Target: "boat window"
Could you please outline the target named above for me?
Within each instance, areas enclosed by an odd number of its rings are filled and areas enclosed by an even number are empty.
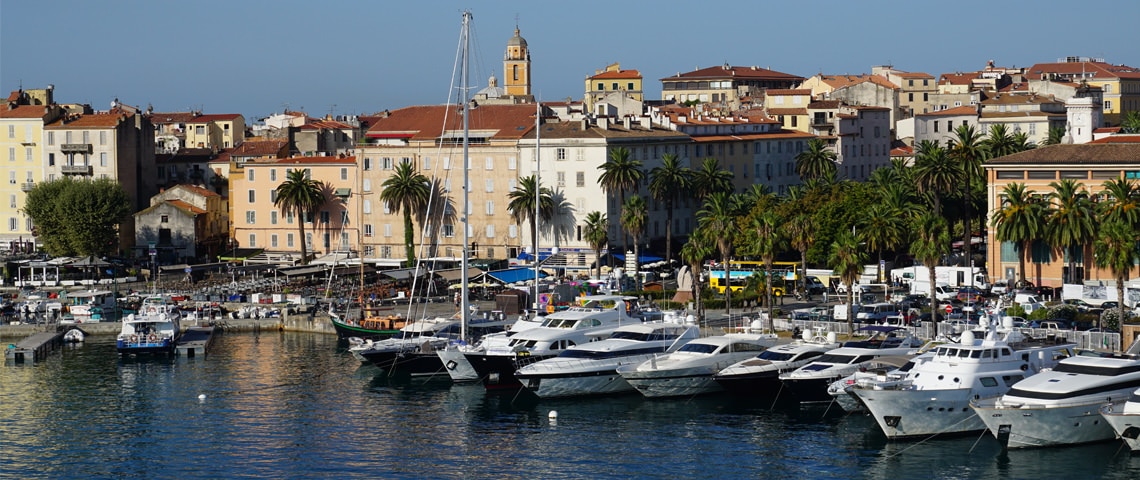
[[[979,379],[979,380],[982,385],[986,387],[994,387],[998,385],[998,383],[996,379],[992,377],[983,377]]]
[[[1011,386],[1024,378],[1020,375],[1009,375],[1001,377],[1006,386]]]
[[[983,352],[982,358],[992,358],[993,354],[993,350],[988,349]]]
[[[971,354],[971,351],[967,349],[961,349],[958,353],[958,357],[961,358],[969,358]]]
[[[764,360],[773,361],[786,361],[792,358],[792,354],[788,353],[784,353],[778,352],[772,350],[768,350],[759,354],[756,358]],[[812,358],[810,356],[806,355],[802,359]],[[819,352],[810,352],[817,354],[818,356]]]
[[[1058,361],[1065,358],[1068,358],[1068,352],[1064,350],[1057,350],[1053,352],[1053,359],[1054,361]]]
[[[873,355],[865,355],[857,357],[853,363],[862,363],[868,361],[869,361],[875,358]]]
[[[599,351],[583,349],[567,349],[562,352],[558,356],[562,358],[574,358],[598,360],[660,353],[664,353],[665,347],[660,346],[650,347],[628,350]]]
[[[959,349],[953,348],[949,349],[948,349],[946,355],[952,357],[956,357]]]
[[[816,359],[816,362],[822,363],[845,364],[855,363],[856,357],[850,355],[832,354],[825,354]]]
[[[698,353],[709,354],[713,353],[716,350],[717,346],[708,344],[700,343],[688,343],[680,348],[678,351]]]
[[[750,351],[762,351],[766,349],[766,347],[759,345],[748,343],[735,343],[731,345],[731,349],[725,351],[745,352]]]
[[[973,358],[981,358],[982,356],[983,351],[981,350],[972,350],[970,353],[970,357]],[[988,354],[989,352],[988,350],[984,351]]]

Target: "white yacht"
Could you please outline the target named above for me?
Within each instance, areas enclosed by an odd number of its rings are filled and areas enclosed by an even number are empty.
[[[775,346],[751,358],[744,360],[725,368],[713,376],[714,380],[728,392],[739,395],[763,397],[778,397],[781,385],[779,379],[780,374],[792,371],[829,351],[840,347],[834,332],[825,332],[820,328],[813,332],[804,331],[802,337],[790,343]]]
[[[776,344],[779,337],[775,334],[739,334],[735,333],[692,340],[674,352],[653,357],[638,365],[630,364],[618,368],[617,372],[638,391],[647,397],[687,396],[722,391],[723,387],[713,380],[713,375],[725,368],[747,358],[752,358]]]
[[[178,305],[167,296],[152,296],[144,299],[137,314],[131,314],[123,320],[121,331],[116,340],[117,351],[122,355],[153,354],[174,354],[177,341],[181,336],[181,316]]]
[[[846,413],[858,413],[865,412],[866,408],[861,399],[853,393],[854,387],[859,383],[875,382],[880,385],[891,386],[902,376],[912,368],[921,356],[911,355],[889,355],[872,359],[859,365],[855,372],[828,385],[827,392],[832,398]]]
[[[1134,454],[1140,452],[1140,389],[1136,389],[1122,407],[1106,405],[1101,408],[1100,413],[1113,428],[1117,436],[1124,440]]]
[[[607,339],[573,347],[563,351],[556,357],[550,358],[521,367],[514,375],[526,388],[542,398],[619,393],[632,391],[633,387],[615,371],[623,365],[638,365],[656,355],[675,351],[700,335],[699,326],[664,322],[625,325],[620,327]]]
[[[480,379],[479,374],[467,359],[466,355],[484,353],[489,349],[502,349],[508,347],[512,336],[520,332],[541,326],[545,318],[542,316],[523,314],[505,331],[485,335],[474,344],[467,343],[460,340],[453,341],[444,349],[435,351],[453,382],[472,382]]]
[[[855,372],[861,365],[875,358],[890,355],[907,355],[921,347],[923,342],[904,328],[899,327],[874,325],[861,327],[856,333],[871,334],[867,339],[846,342],[842,347],[828,352],[794,371],[782,374],[779,377],[784,389],[789,390],[799,402],[828,402],[832,400],[826,389],[833,382]]]
[[[1062,360],[1051,370],[1041,372],[1016,383],[1003,396],[972,401],[971,406],[993,435],[1007,448],[1039,447],[1086,443],[1109,440],[1115,437],[1113,428],[1100,413],[1101,407],[1111,407],[1113,411],[1121,408],[1140,383],[1140,343],[1136,343],[1125,355],[1100,355],[1089,352]]]
[[[486,346],[483,352],[468,352],[465,356],[487,389],[517,389],[523,387],[514,376],[515,371],[527,364],[556,356],[567,348],[608,338],[619,326],[643,323],[636,297],[608,295],[578,297],[576,306],[547,315],[540,326],[517,332],[509,337],[505,345],[495,344]]]
[[[934,347],[929,354],[917,357],[911,362],[913,366],[903,371],[856,379],[848,392],[858,397],[874,418],[885,435],[891,439],[983,431],[987,427],[969,408],[970,400],[1001,396],[1015,383],[1044,369],[1055,367],[1060,360],[1075,355],[1075,344],[1031,343],[1016,329],[1007,329],[999,340],[996,329],[988,329],[980,340],[973,331],[964,332],[959,341]]]

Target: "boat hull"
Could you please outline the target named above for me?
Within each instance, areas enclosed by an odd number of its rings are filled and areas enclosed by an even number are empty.
[[[424,376],[445,375],[445,369],[440,357],[434,351],[426,352],[411,350],[401,350],[393,349],[391,350],[361,352],[361,356],[370,363],[384,370],[409,374],[413,376]]]
[[[864,406],[871,414],[886,437],[890,439],[904,439],[947,434],[960,434],[985,430],[986,426],[970,407],[972,396],[972,389],[936,390],[880,390],[855,388],[851,391],[861,399]]]
[[[523,388],[523,384],[515,377],[515,372],[522,367],[549,358],[553,358],[553,355],[535,355],[525,356],[476,353],[468,353],[464,355],[487,390],[517,390]]]
[[[453,347],[442,350],[436,352],[446,372],[451,378],[453,382],[462,383],[478,381],[480,377],[465,356],[465,353]]]
[[[714,376],[714,380],[727,392],[734,395],[765,398],[776,397],[788,392],[782,392],[782,384],[779,378],[781,372],[777,370],[770,370],[744,374],[722,375]]]
[[[793,398],[798,401],[807,403],[818,402],[829,402],[833,401],[833,397],[828,393],[828,388],[831,383],[838,379],[838,377],[817,378],[801,378],[781,379],[785,393],[791,393]]]
[[[346,339],[356,337],[368,340],[381,340],[390,338],[399,333],[399,330],[387,329],[370,329],[359,326],[351,325],[338,321],[334,318],[332,322],[339,339]]]
[[[116,341],[116,346],[117,352],[121,355],[169,355],[175,353],[176,340],[169,338],[153,341],[142,339],[134,342],[120,339]]]
[[[1100,412],[1105,421],[1113,428],[1115,435],[1126,443],[1133,453],[1140,453],[1140,414],[1134,413],[1122,413],[1120,408],[1115,406],[1111,409],[1107,407],[1102,408]]]
[[[712,378],[716,369],[712,366],[705,366],[679,369],[636,371],[622,371],[622,375],[631,386],[643,395],[650,398],[678,396],[688,396],[719,392],[725,389]]]
[[[525,388],[541,398],[551,398],[628,393],[632,393],[634,389],[624,378],[613,369],[603,371],[583,372],[571,374],[561,374],[556,376],[542,375],[517,375]]]
[[[1085,403],[1053,408],[1033,407],[1009,408],[993,406],[991,402],[973,403],[974,409],[993,435],[1008,448],[1014,449],[1081,444],[1111,440],[1116,436],[1112,426],[1100,415],[1099,409],[1106,402]]]

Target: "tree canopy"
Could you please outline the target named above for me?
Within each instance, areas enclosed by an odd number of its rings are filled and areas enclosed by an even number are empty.
[[[35,226],[34,232],[39,237],[48,253],[54,256],[101,256],[117,253],[119,246],[119,224],[129,218],[133,212],[130,198],[121,185],[110,179],[75,179],[70,176],[37,184],[27,195],[23,212],[32,219]]]

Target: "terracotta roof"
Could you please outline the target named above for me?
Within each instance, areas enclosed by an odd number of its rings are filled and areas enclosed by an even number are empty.
[[[809,89],[768,89],[764,92],[769,96],[780,95],[806,95],[810,96],[813,92]]]
[[[1140,157],[1140,143],[1091,144],[1066,144],[1045,146],[1011,155],[1000,157],[986,161],[985,166],[1001,166],[1020,165],[1033,166],[1045,164],[1057,165],[1070,164],[1074,165],[1087,164],[1108,164],[1135,165]]]
[[[927,79],[934,78],[933,75],[921,72],[902,72],[896,71],[892,73],[900,78],[913,79]]]
[[[843,105],[843,100],[821,100],[809,103],[807,107],[809,109],[837,109]]]
[[[713,66],[684,73],[680,73],[674,76],[662,78],[661,80],[702,79],[730,78],[772,80],[778,80],[798,82],[803,80],[803,77],[758,67],[754,66],[732,66],[725,68],[725,66]]]
[[[900,146],[890,150],[889,156],[893,157],[897,157],[914,156],[914,148],[910,146]]]
[[[185,190],[203,197],[212,197],[221,196],[215,192],[195,185],[189,184],[180,184],[170,188],[176,188]]]
[[[457,106],[437,105],[429,106],[412,106],[391,111],[387,117],[374,117],[372,125],[367,132],[367,138],[406,138],[420,140],[432,140],[440,137],[444,131],[459,131],[463,128],[461,116],[457,112]],[[494,130],[493,139],[516,139],[521,138],[533,129],[535,121],[535,107],[532,103],[519,105],[480,105],[471,111],[468,129],[473,130]]]
[[[999,92],[1006,93],[1012,93],[1027,92],[1029,91],[1029,87],[1028,83],[1020,83],[1012,83],[998,90]]]
[[[21,97],[22,91],[20,90],[15,90],[17,91],[12,91],[7,99],[7,102],[14,102],[19,101],[20,97]]]
[[[1122,127],[1102,127],[1094,129],[1094,133],[1119,133],[1122,129]]]
[[[179,209],[190,213],[197,214],[203,214],[207,212],[203,209],[199,208],[181,200],[175,199],[166,200],[166,204],[167,203]]]
[[[0,118],[43,118],[46,114],[45,110],[49,107],[41,105],[19,105],[10,110],[5,106],[0,106]]]
[[[964,105],[962,106],[925,113],[915,114],[916,117],[921,116],[950,116],[973,115],[977,115],[978,111],[977,107],[972,105]]]
[[[780,140],[787,139],[803,139],[816,138],[816,135],[798,131],[790,130],[782,130],[778,132],[760,133],[750,133],[735,135],[705,135],[692,137],[694,141],[699,143],[708,142],[719,142],[736,140],[741,141],[747,141],[770,140],[776,139]]]
[[[859,105],[857,106],[850,107],[856,110],[869,111],[890,111],[890,108],[881,106],[865,105]]]
[[[613,122],[606,128],[602,128],[596,125],[589,125],[584,131],[581,127],[581,121],[573,121],[569,122],[558,122],[544,123],[541,127],[541,134],[543,139],[590,138],[638,138],[671,139],[675,141],[683,141],[688,140],[688,135],[676,131],[660,128],[645,129],[634,123],[631,129],[625,129],[622,122]],[[533,127],[521,138],[532,139],[536,136]]]
[[[338,121],[315,119],[317,120],[312,120],[298,128],[301,129],[308,130],[315,129],[325,129],[340,130],[351,129],[354,127]]]
[[[1057,103],[1058,101],[1051,95],[1032,95],[1010,94],[1005,94],[981,101],[982,105],[997,105],[1004,104],[1009,105],[1013,104],[1022,105],[1026,105],[1050,103]]]
[[[185,123],[206,123],[218,121],[232,121],[241,117],[241,114],[205,114],[203,115],[199,115],[188,121]]]
[[[294,157],[279,159],[271,163],[284,164],[291,164],[295,165],[304,164],[345,164],[347,163],[356,164],[356,156],[337,157],[321,156],[316,156],[312,157]]]
[[[898,86],[883,77],[876,75],[871,75],[861,74],[859,75],[822,75],[820,78],[822,82],[830,86],[834,89],[844,88],[863,83],[870,82],[885,88],[898,89]]]
[[[240,145],[234,148],[230,152],[230,157],[261,156],[279,155],[289,142],[285,139],[272,139],[274,140],[245,141]]]
[[[592,80],[597,79],[638,79],[643,78],[638,70],[618,70],[616,71],[606,71],[588,78]]]
[[[807,115],[807,108],[769,108],[768,110],[770,114],[775,115]]]
[[[71,120],[65,122],[66,116],[59,119],[46,125],[45,128],[57,129],[78,128],[112,128],[118,126],[121,122],[132,116],[132,114],[115,112],[117,113],[106,113],[84,114],[79,115]]]
[[[1030,118],[1034,117],[1047,118],[1052,117],[1063,118],[1067,115],[1064,113],[1054,113],[1037,111],[1019,112],[1001,112],[983,111],[980,115],[979,119],[1012,118]]]
[[[1114,134],[1089,142],[1091,144],[1131,144],[1140,143],[1140,134]],[[1140,162],[1140,159],[1136,159],[1137,162]],[[1094,133],[1099,130],[1098,128]]]
[[[940,84],[963,85],[970,85],[977,76],[977,72],[970,72],[968,73],[945,73],[940,76],[939,82]]]
[[[172,154],[168,153],[156,154],[155,159],[156,164],[176,163],[177,164],[186,163],[207,162],[214,159],[216,155],[211,148],[183,148]]]
[[[152,124],[158,125],[162,124],[181,123],[186,123],[198,116],[195,112],[178,112],[160,113],[156,112],[149,115]]]
[[[1036,64],[1029,68],[1028,74],[1036,78],[1043,74],[1078,75],[1093,73],[1093,78],[1103,79],[1118,78],[1140,79],[1140,69],[1123,65],[1114,65],[1104,62],[1062,62],[1060,63],[1042,63]]]

